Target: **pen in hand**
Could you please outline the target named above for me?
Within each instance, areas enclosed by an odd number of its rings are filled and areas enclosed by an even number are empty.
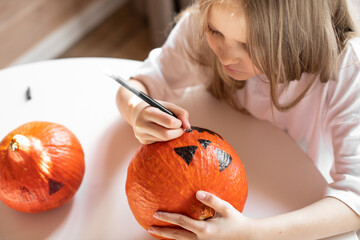
[[[134,88],[128,84],[127,83],[123,78],[117,75],[106,73],[105,74],[111,78],[116,81],[134,94],[147,103],[152,106],[157,108],[166,113],[176,118],[178,117],[172,112],[168,109],[152,98],[143,92],[139,90]]]

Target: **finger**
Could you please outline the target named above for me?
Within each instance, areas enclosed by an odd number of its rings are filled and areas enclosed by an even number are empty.
[[[162,141],[166,141],[180,137],[184,132],[182,128],[174,129],[167,129],[154,123],[149,123],[145,125],[147,126],[138,127],[133,131],[135,131],[135,135],[139,141],[143,144],[148,144],[153,142]]]
[[[189,120],[189,112],[182,108],[174,104],[166,102],[163,102],[162,104],[176,114],[177,118],[181,120],[182,124],[182,126],[186,129],[190,129],[191,127]]]
[[[175,213],[161,212],[155,212],[154,217],[162,221],[168,222],[181,227],[194,233],[196,233],[200,232],[204,230],[206,226],[206,222],[202,221],[198,221],[184,215]]]
[[[214,209],[216,213],[226,216],[230,211],[234,210],[234,207],[229,203],[221,199],[213,194],[203,191],[197,191],[196,195],[197,199],[206,205]]]
[[[165,228],[152,226],[152,227],[149,228],[148,232],[155,235],[172,239],[177,239],[192,240],[197,239],[197,236],[193,233],[189,231],[183,229],[169,228]]]
[[[180,137],[184,132],[185,131],[181,128],[173,129],[168,129],[153,123],[150,123],[151,127],[150,126],[147,130],[149,131],[147,133],[152,136],[157,140],[155,141],[166,141]]]
[[[134,131],[135,136],[141,144],[150,144],[156,142],[162,141],[164,140],[160,139],[152,134],[147,133],[149,130],[150,129],[137,127],[133,129]]]
[[[174,117],[164,112],[157,108],[153,107],[149,107],[144,110],[144,114],[146,118],[147,119],[152,122],[169,129],[174,129],[179,128],[183,125],[182,124],[181,120]]]
[[[182,127],[185,129],[191,129],[191,125],[189,121],[188,117],[186,117],[182,115],[178,115],[178,117],[181,121],[182,123]]]
[[[153,143],[157,141],[156,139],[155,139],[151,136],[137,136],[136,134],[136,137],[141,144],[145,145]]]

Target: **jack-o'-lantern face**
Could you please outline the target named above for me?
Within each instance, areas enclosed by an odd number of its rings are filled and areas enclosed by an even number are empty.
[[[215,154],[219,164],[219,171],[221,172],[227,168],[230,164],[232,160],[232,157],[227,153],[223,150],[215,147],[215,151],[207,153],[208,152],[207,147],[212,144],[212,142],[218,141],[220,140],[216,138],[220,138],[223,142],[223,138],[218,134],[212,131],[205,129],[196,127],[192,127],[190,130],[186,130],[187,133],[191,132],[196,131],[198,132],[200,136],[198,137],[205,137],[203,138],[197,138],[198,143],[201,145],[202,149],[198,150],[203,152],[203,149],[206,154]],[[189,166],[193,159],[198,147],[197,145],[192,145],[174,148],[174,150]],[[201,136],[202,133],[208,133],[206,134],[202,134],[205,136]]]
[[[171,225],[155,219],[153,215],[156,211],[177,212],[191,217],[195,219],[205,219],[214,216],[214,210],[199,202],[195,197],[195,193],[199,190],[208,191],[229,202],[238,210],[242,212],[247,196],[247,185],[245,173],[242,163],[234,150],[219,134],[203,128],[193,127],[185,132],[181,137],[167,142],[159,142],[141,146],[129,165],[126,186],[126,191],[130,207],[137,221],[147,230],[151,225],[167,226]]]

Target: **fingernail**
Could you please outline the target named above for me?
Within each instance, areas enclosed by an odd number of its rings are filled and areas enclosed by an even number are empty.
[[[184,129],[190,129],[191,127],[189,122],[188,119],[183,119],[183,125],[182,125]]]
[[[188,129],[191,129],[191,127],[190,123],[188,119],[186,119],[186,125]]]
[[[158,213],[156,211],[153,216],[155,218],[160,219],[160,217]]]
[[[198,191],[196,195],[199,200],[201,200],[205,199],[206,195],[204,192],[200,191]]]

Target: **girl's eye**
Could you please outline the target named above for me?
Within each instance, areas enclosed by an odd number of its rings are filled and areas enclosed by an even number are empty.
[[[248,50],[247,47],[246,43],[240,43],[241,47],[245,49],[246,50]]]
[[[216,37],[221,37],[223,36],[221,32],[215,30],[209,25],[207,25],[207,29],[210,34],[213,35],[218,36]],[[246,43],[240,42],[239,43],[241,48],[245,49],[243,50],[248,50],[247,45]]]
[[[219,37],[221,33],[215,30],[208,25],[207,27],[208,31],[211,35],[219,35]]]

